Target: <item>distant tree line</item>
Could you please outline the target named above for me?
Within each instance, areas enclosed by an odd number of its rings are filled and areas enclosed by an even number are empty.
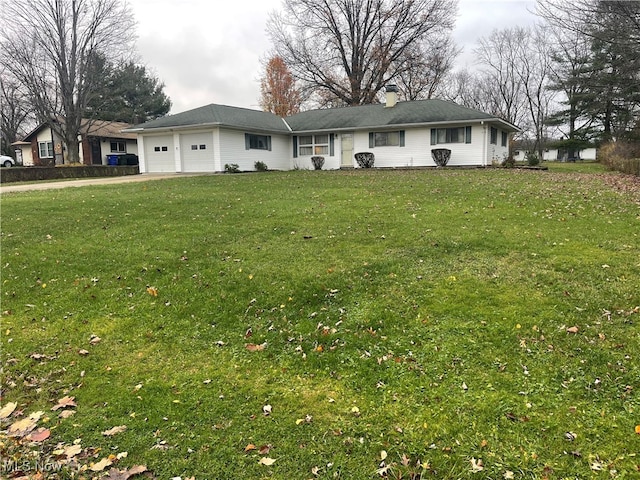
[[[386,84],[396,83],[404,100],[428,99],[436,96],[496,115],[520,127],[523,131],[521,138],[528,139],[541,157],[551,138],[564,139],[555,145],[573,151],[598,143],[620,140],[639,141],[640,135],[640,1],[586,0],[537,0],[538,22],[531,26],[516,26],[497,29],[479,41],[474,51],[477,61],[474,69],[454,70],[455,60],[460,51],[451,38],[457,6],[457,1],[433,0],[394,1],[385,0],[285,0],[281,11],[272,14],[268,28],[274,47],[271,58],[278,58],[279,69],[293,80],[277,99],[263,102],[263,108],[274,112],[272,105],[288,104],[288,110],[365,104],[380,101],[380,93]],[[268,87],[271,94],[279,90]]]

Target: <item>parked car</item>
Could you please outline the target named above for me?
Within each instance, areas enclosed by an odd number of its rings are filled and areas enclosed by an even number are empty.
[[[11,167],[16,165],[16,164],[15,160],[11,157],[3,155],[0,155],[0,165],[4,166],[5,167]]]

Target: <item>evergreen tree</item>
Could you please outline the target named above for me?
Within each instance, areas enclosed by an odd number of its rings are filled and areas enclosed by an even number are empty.
[[[96,68],[101,69],[103,81],[93,93],[87,111],[88,116],[95,119],[125,122],[133,124],[142,123],[166,115],[171,107],[171,102],[164,92],[164,84],[148,72],[146,67],[130,62],[115,68],[107,63],[97,63]]]

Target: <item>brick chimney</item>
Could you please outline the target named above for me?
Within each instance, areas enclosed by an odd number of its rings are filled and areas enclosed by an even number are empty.
[[[395,106],[398,100],[398,87],[394,84],[390,84],[385,87],[386,95],[386,99],[385,108],[390,108]]]

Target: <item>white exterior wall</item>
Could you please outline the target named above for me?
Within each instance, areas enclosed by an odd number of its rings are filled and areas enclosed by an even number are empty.
[[[354,154],[360,152],[371,152],[375,154],[375,167],[415,167],[436,166],[431,154],[431,150],[437,148],[446,148],[451,150],[451,156],[447,166],[482,166],[491,165],[493,161],[502,162],[508,154],[508,141],[506,147],[501,146],[501,140],[502,130],[498,129],[498,145],[490,144],[490,130],[487,125],[476,124],[472,126],[471,143],[446,143],[431,145],[431,128],[446,128],[446,126],[441,126],[410,128],[405,128],[405,146],[369,147],[369,131],[358,131],[354,137]],[[390,129],[386,130],[371,130],[374,131],[394,131]],[[358,167],[354,160],[354,167]]]
[[[556,149],[545,149],[543,153],[543,160],[546,161],[556,161],[558,158],[558,150]]]
[[[334,155],[324,154],[325,161],[323,170],[339,169],[342,163],[342,145],[341,141],[343,133],[353,133],[353,154],[360,152],[371,152],[375,154],[375,167],[389,168],[406,167],[436,167],[431,155],[431,150],[435,148],[449,148],[452,152],[448,166],[490,166],[493,162],[500,163],[508,156],[508,145],[503,147],[501,143],[503,130],[498,127],[498,140],[496,145],[490,143],[490,125],[479,123],[472,124],[471,143],[448,143],[431,145],[431,128],[446,128],[452,125],[440,125],[405,128],[405,146],[369,147],[369,132],[397,131],[397,129],[385,129],[363,130],[352,132],[318,132],[324,135],[333,134],[334,140],[333,149]],[[271,150],[246,149],[245,133],[266,134],[256,131],[245,131],[222,127],[203,129],[185,130],[178,132],[148,133],[138,134],[138,151],[141,172],[155,171],[154,165],[149,166],[150,157],[153,162],[153,152],[147,151],[146,144],[158,138],[173,138],[173,156],[176,172],[182,172],[184,168],[183,152],[181,152],[181,136],[195,134],[210,134],[214,160],[211,172],[223,172],[225,164],[237,164],[240,171],[254,171],[256,161],[264,162],[270,170],[289,170],[294,168],[313,169],[311,155],[293,157],[293,135],[285,134],[271,134]],[[357,163],[353,160],[353,167],[358,168]],[[461,123],[460,127],[470,126]]]
[[[580,158],[583,160],[588,160],[595,161],[597,158],[597,149],[595,148],[588,148],[580,151]]]
[[[255,170],[255,162],[260,161],[265,163],[270,170],[290,170],[292,166],[290,159],[292,148],[290,135],[267,134],[258,132],[234,130],[233,129],[219,128],[219,138],[220,166],[218,171],[224,171],[224,164],[237,164],[240,171],[251,171]],[[260,135],[271,135],[271,151],[254,149],[247,150],[245,147],[245,133],[254,133]]]
[[[313,156],[323,156],[325,160],[321,170],[332,170],[339,169],[341,164],[341,150],[342,146],[341,141],[341,132],[320,132],[322,133],[312,134],[306,133],[301,136],[310,135],[333,135],[334,141],[334,156],[330,155],[331,148],[329,145],[329,153],[320,155],[298,155],[296,158],[292,157],[293,151],[293,134],[289,140],[288,155],[291,158],[291,168],[297,168],[305,170],[315,170],[311,158]],[[296,136],[300,136],[298,133]]]

